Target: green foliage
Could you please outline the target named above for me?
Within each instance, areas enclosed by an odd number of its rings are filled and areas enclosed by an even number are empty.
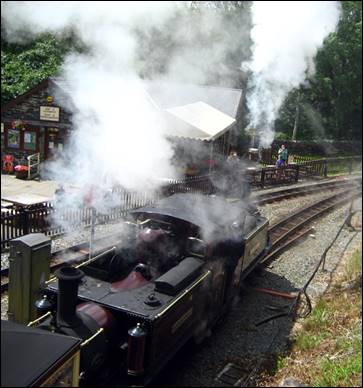
[[[352,377],[361,374],[362,368],[362,353],[360,348],[358,352],[355,353],[343,361],[339,360],[330,360],[328,359],[323,361],[320,366],[321,374],[319,378],[317,378],[313,384],[314,387],[323,387],[352,386]],[[361,340],[360,343],[361,346]]]
[[[314,332],[321,331],[319,330],[328,325],[329,325],[329,314],[331,313],[329,310],[329,306],[325,300],[321,298],[314,308],[309,318],[304,324],[304,328],[308,331]]]
[[[69,36],[59,40],[50,35],[43,35],[34,41],[23,45],[1,42],[1,102],[2,104],[22,94],[42,81],[50,76],[54,76],[58,72],[64,56],[71,48],[75,48],[73,42],[73,37]]]
[[[285,367],[287,363],[286,360],[285,356],[281,355],[280,354],[277,358],[276,366],[276,370],[279,370]]]
[[[350,1],[342,1],[342,14],[337,31],[329,35],[315,58],[316,73],[303,88],[291,91],[281,109],[275,124],[278,140],[286,140],[291,138],[296,115],[296,106],[299,105],[299,115],[297,140],[325,139],[350,140],[360,140],[362,131],[362,43],[362,2]],[[244,82],[238,70],[242,61],[248,59],[251,53],[251,40],[248,34],[251,26],[250,1],[189,1],[175,13],[175,17],[168,20],[163,24],[146,31],[136,27],[134,32],[138,38],[137,52],[135,58],[135,65],[138,72],[142,77],[153,78],[167,73],[174,54],[181,53],[192,46],[199,54],[218,45],[226,48],[223,63],[213,63],[206,69],[194,69],[205,73],[205,83],[224,86],[244,87]],[[25,45],[1,42],[1,104],[25,92],[46,78],[57,74],[65,55],[71,50],[85,51],[85,47],[77,47],[79,43],[70,31],[59,40],[48,34],[41,36]],[[217,29],[206,30],[202,16],[209,13],[218,13],[220,22],[227,27],[222,32]],[[241,138],[240,143],[246,142],[248,138]]]
[[[356,250],[348,262],[346,267],[345,270],[346,274],[345,278],[349,281],[353,280],[358,276],[362,274],[362,250],[360,249]]]
[[[290,135],[288,133],[284,132],[280,131],[282,132],[276,132],[275,135],[275,140],[290,140]]]
[[[300,88],[299,121],[297,139],[338,139],[357,140],[361,139],[362,127],[362,43],[362,2],[350,1],[342,1],[342,15],[336,32],[330,34],[325,41],[323,47],[318,53],[315,60],[316,70],[315,76],[309,80],[308,85]],[[288,96],[280,111],[280,118],[275,122],[276,130],[291,133],[294,125],[296,110],[298,90],[293,90]]]
[[[308,333],[300,333],[296,338],[295,340],[295,344],[296,348],[303,351],[307,351],[313,349],[321,343],[324,339],[324,335],[316,335]]]

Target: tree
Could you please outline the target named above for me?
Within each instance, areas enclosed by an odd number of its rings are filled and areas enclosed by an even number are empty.
[[[279,117],[275,123],[276,131],[292,133],[297,106],[299,106],[299,124],[298,139],[350,139],[360,140],[362,131],[362,100],[361,96],[362,86],[362,49],[361,45],[362,33],[362,3],[353,1],[342,1],[342,14],[336,32],[330,34],[325,41],[323,46],[319,51],[315,59],[316,71],[315,75],[307,81],[307,85],[297,90],[290,92],[281,108]],[[297,103],[297,97],[300,92],[301,101]]]
[[[353,1],[342,1],[343,13],[336,32],[331,34],[326,41],[322,50],[317,54],[316,63],[316,76],[311,82],[313,99],[320,102],[317,107],[325,118],[327,130],[337,139],[361,139],[362,103],[362,49],[361,45],[362,35],[362,3]]]
[[[1,104],[2,104],[22,94],[42,81],[50,76],[56,75],[59,70],[65,54],[71,50],[83,51],[85,48],[77,45],[72,32],[69,32],[69,34],[61,39],[57,39],[53,36],[48,34],[43,35],[34,40],[23,45],[13,43],[9,43],[2,39],[1,42]]]

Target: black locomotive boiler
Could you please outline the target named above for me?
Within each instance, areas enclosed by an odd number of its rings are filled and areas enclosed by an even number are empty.
[[[132,220],[124,222],[128,233],[118,244],[79,268],[64,267],[55,272],[56,278],[47,282],[42,291],[43,298],[36,303],[43,311],[48,313],[35,330],[43,329],[81,341],[79,375],[81,385],[102,385],[115,381],[122,385],[145,385],[150,382],[183,345],[191,338],[200,343],[219,318],[224,314],[239,291],[240,283],[258,264],[269,248],[268,221],[240,200],[230,201],[222,197],[191,194],[175,194],[152,205],[132,211]]]

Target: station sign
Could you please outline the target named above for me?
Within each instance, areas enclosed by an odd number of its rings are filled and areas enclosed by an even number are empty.
[[[40,120],[52,121],[56,121],[59,122],[60,109],[59,107],[41,106],[40,107]]]

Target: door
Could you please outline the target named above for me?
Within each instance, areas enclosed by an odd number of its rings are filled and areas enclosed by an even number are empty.
[[[56,157],[56,155],[62,152],[63,150],[63,138],[60,136],[59,131],[56,127],[56,129],[48,128],[47,130],[46,128],[45,143],[45,148],[44,146],[45,154],[45,159],[50,159]]]

